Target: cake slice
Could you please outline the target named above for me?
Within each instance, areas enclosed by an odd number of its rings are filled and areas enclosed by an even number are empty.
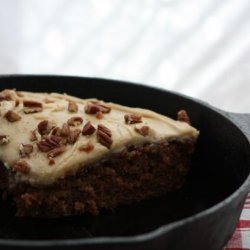
[[[13,90],[3,90],[0,94],[0,188],[4,198],[9,197],[15,206],[17,216],[45,217],[58,217],[85,213],[98,214],[102,208],[111,209],[123,204],[129,204],[160,195],[181,188],[190,166],[190,161],[199,132],[191,126],[188,116],[184,110],[179,111],[177,121],[148,110],[137,108],[132,108],[112,103],[108,103],[95,99],[80,99],[65,94],[20,92]]]

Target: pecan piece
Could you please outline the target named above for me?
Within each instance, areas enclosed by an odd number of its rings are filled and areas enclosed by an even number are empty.
[[[43,152],[48,152],[54,148],[55,147],[49,144],[51,143],[49,143],[45,140],[43,140],[39,142],[38,141],[37,145],[40,151]]]
[[[10,122],[15,122],[20,120],[21,118],[21,116],[20,116],[16,113],[13,111],[9,110],[5,115],[5,118]]]
[[[110,138],[112,135],[112,134],[111,130],[103,125],[99,124],[98,127],[98,131],[101,131],[108,135]]]
[[[68,111],[74,113],[78,111],[78,107],[77,103],[73,101],[69,101],[68,106]]]
[[[83,119],[80,117],[73,117],[71,118],[67,121],[67,124],[70,126],[77,126],[83,123]]]
[[[98,102],[88,102],[85,106],[85,112],[88,114],[96,114],[97,112],[108,113],[111,111],[111,108]]]
[[[66,146],[62,145],[61,146],[53,149],[48,152],[47,157],[50,159],[60,155],[64,152],[66,151]]]
[[[191,121],[186,111],[184,110],[180,110],[177,114],[177,120],[179,121],[189,123],[187,124],[191,125]]]
[[[20,103],[20,102],[17,98],[15,101],[15,107],[18,107]]]
[[[47,120],[44,120],[40,122],[37,127],[38,131],[41,135],[46,135],[50,133],[50,132],[53,128],[53,127],[52,123]]]
[[[33,145],[29,144],[21,144],[19,148],[19,152],[21,157],[23,158],[25,157],[29,157],[29,156],[33,151]]]
[[[36,128],[35,130],[31,131],[30,137],[30,141],[33,141],[31,142],[36,141],[38,140],[37,134],[38,132]]]
[[[84,126],[82,132],[83,135],[92,135],[95,131],[96,130],[94,126],[92,125],[90,121],[88,121]]]
[[[135,131],[141,135],[143,136],[147,136],[149,134],[149,130],[150,130],[149,126],[143,126],[139,128],[138,127],[134,127]]]
[[[23,102],[23,106],[24,106],[23,110],[25,114],[40,112],[43,110],[43,106],[42,103],[35,101],[24,100]]]
[[[51,136],[47,138],[47,142],[48,140],[50,144],[51,142],[51,146],[52,145],[56,146],[59,145],[62,140],[62,137],[54,135],[51,135]]]
[[[82,145],[77,149],[82,152],[82,151],[85,152],[89,153],[90,152],[94,149],[94,145],[90,143],[85,144],[87,145]]]
[[[81,130],[79,129],[74,129],[76,130],[71,130],[69,135],[67,139],[67,142],[70,144],[72,144],[76,142],[79,137],[81,133]]]
[[[60,136],[61,134],[61,128],[57,127],[54,127],[51,131],[52,136],[53,135]]]
[[[113,142],[112,137],[111,139],[112,135],[112,134],[109,128],[108,128],[103,125],[98,125],[97,132],[97,141],[101,144],[109,149],[110,149]]]
[[[70,132],[70,128],[68,124],[66,123],[65,122],[62,126],[61,130],[60,131],[60,135],[63,136],[69,136]]]
[[[100,111],[96,113],[96,118],[100,120],[101,119],[103,118],[103,113]]]
[[[51,137],[46,137],[46,138],[37,143],[37,145],[40,151],[44,152],[48,152],[53,149],[59,146],[60,142],[62,141],[62,137],[61,137],[54,135],[49,136]]]
[[[49,161],[49,165],[54,165],[55,164],[55,160],[52,158],[50,158]]]
[[[29,174],[30,172],[30,167],[28,163],[24,160],[20,159],[22,160],[19,160],[13,165],[12,170],[15,172],[20,172],[24,174]]]
[[[125,122],[126,124],[130,124],[141,123],[142,121],[142,116],[137,114],[128,114],[124,116]]]
[[[9,141],[9,136],[5,135],[0,135],[0,145],[4,145],[8,144],[10,140]]]
[[[48,120],[44,120],[40,122],[37,126],[38,132],[42,135],[47,134],[47,132]]]

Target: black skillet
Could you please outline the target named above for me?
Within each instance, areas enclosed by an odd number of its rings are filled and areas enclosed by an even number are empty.
[[[102,211],[98,217],[88,215],[48,220],[15,218],[11,209],[4,204],[0,204],[0,249],[120,249],[180,249],[205,250],[222,249],[230,238],[235,228],[250,186],[250,149],[249,145],[250,131],[250,115],[226,113],[201,102],[178,94],[154,88],[117,81],[92,78],[56,76],[1,76],[0,81],[0,90],[7,88],[15,88],[19,90],[53,92],[63,92],[83,98],[94,97],[130,106],[136,106],[151,109],[175,119],[178,110],[185,108],[191,118],[193,125],[200,130],[200,135],[190,174],[184,187],[179,191],[154,199],[129,206],[122,206],[113,211]]]

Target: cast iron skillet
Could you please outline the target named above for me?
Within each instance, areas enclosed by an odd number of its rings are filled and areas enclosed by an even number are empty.
[[[43,220],[35,219],[22,219],[13,217],[13,211],[4,205],[0,204],[0,249],[180,249],[205,250],[222,249],[232,234],[234,230],[250,186],[250,152],[249,148],[250,116],[241,114],[230,114],[216,109],[199,101],[174,93],[154,88],[117,81],[92,78],[55,76],[1,76],[0,81],[0,90],[6,88],[15,88],[19,90],[53,92],[65,92],[82,98],[93,97],[126,105],[148,108],[176,119],[177,110],[186,109],[191,118],[193,125],[200,130],[200,135],[190,174],[187,179],[186,185],[179,191],[154,199],[129,206],[123,206],[112,212],[104,211],[97,217],[88,215],[58,219]]]

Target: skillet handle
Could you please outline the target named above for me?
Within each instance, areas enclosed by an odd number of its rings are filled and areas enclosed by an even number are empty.
[[[250,114],[245,113],[241,113],[225,112],[226,111],[222,112],[234,123],[238,126],[247,137],[250,142]]]

